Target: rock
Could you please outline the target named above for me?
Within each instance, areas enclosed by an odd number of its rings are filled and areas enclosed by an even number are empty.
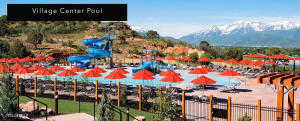
[[[144,116],[139,116],[135,117],[136,119],[132,121],[146,121]]]
[[[54,114],[54,111],[52,109],[48,108],[47,109],[47,114],[50,115]],[[46,107],[41,107],[40,110],[42,111],[46,111]]]
[[[30,101],[25,104],[20,104],[20,106],[19,106],[23,113],[24,112],[32,112],[38,110],[39,106],[38,107],[38,102],[33,103],[35,102],[34,101]]]

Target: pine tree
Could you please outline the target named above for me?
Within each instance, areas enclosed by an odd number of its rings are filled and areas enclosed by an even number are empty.
[[[15,85],[11,75],[9,74],[3,74],[1,75],[0,88],[0,119],[4,119],[8,117],[9,115],[14,113],[14,111],[15,113],[17,108],[16,105],[16,99],[17,99],[15,91]]]
[[[115,116],[113,108],[114,108],[112,102],[112,100],[108,98],[106,94],[104,92],[103,95],[101,98],[98,111],[99,114],[98,121],[111,121],[113,120]]]

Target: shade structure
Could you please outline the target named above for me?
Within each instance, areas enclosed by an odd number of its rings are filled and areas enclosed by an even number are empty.
[[[15,71],[22,68],[26,68],[22,65],[20,64],[15,64],[9,68],[14,71]]]
[[[29,62],[34,60],[34,59],[30,57],[29,57],[22,58],[22,61],[25,62]]]
[[[63,77],[70,76],[75,76],[78,74],[70,70],[63,70],[65,71],[61,72],[58,74],[56,75],[59,76]]]
[[[74,72],[81,72],[85,71],[85,69],[77,67],[76,65],[74,68],[73,66],[70,70]]]
[[[114,73],[126,74],[130,73],[129,72],[122,68],[118,68],[113,71],[111,72]]]
[[[180,78],[181,77],[174,75],[170,75],[172,76],[167,76],[159,81],[164,82],[168,82],[175,83],[184,81],[184,79]]]
[[[57,66],[53,66],[47,69],[50,69],[48,70],[55,71],[59,71],[66,70],[62,67]]]
[[[143,70],[139,70],[139,71],[133,74],[136,76],[143,75],[147,75],[151,76],[155,74],[153,73],[152,72],[147,70],[148,69],[141,69]]]
[[[93,71],[97,73],[103,73],[107,72],[103,69],[99,67],[96,67],[90,70]]]
[[[179,76],[181,75],[177,73],[172,70],[168,70],[159,74],[161,75],[159,76]]]
[[[149,75],[139,75],[135,76],[131,79],[140,80],[151,80],[155,79],[155,78]]]
[[[227,70],[223,72],[218,75],[227,76],[239,76],[241,75],[237,72],[233,70]]]
[[[253,61],[253,62],[249,64],[252,66],[256,66],[256,67],[264,65],[266,63],[262,60],[256,60],[258,61]]]
[[[112,72],[106,76],[105,75],[105,79],[121,79],[126,78],[126,76],[122,74],[114,72]]]
[[[31,70],[28,68],[23,68],[19,69],[19,70],[14,73],[16,74],[26,74],[33,73],[33,70]]]
[[[8,65],[6,64],[0,64],[0,73],[7,73],[11,72]]]
[[[33,58],[33,61],[41,61],[45,60],[45,58],[40,56]]]
[[[1,57],[0,62],[5,63],[6,63],[10,60],[6,58],[2,58]]]
[[[30,69],[34,71],[41,70],[45,69],[45,68],[38,65],[33,65],[33,66],[28,69]]]
[[[236,64],[239,62],[235,59],[230,59],[225,62]]]
[[[176,60],[176,58],[172,56],[168,56],[170,57],[166,57],[166,60]]]
[[[190,74],[207,74],[209,72],[206,70],[204,70],[200,68],[197,68],[193,69],[193,70],[188,73]]]
[[[220,58],[218,58],[213,61],[215,62],[224,62],[224,59]]]
[[[49,76],[54,74],[56,73],[52,71],[47,69],[41,69],[43,70],[39,70],[39,71],[35,73],[35,75],[40,76]]]
[[[198,62],[211,62],[211,59],[207,57],[203,58],[198,59]]]
[[[102,75],[98,73],[97,73],[94,71],[91,70],[87,72],[84,74],[80,76],[83,77],[88,77],[86,78],[91,77],[101,77]]]
[[[47,58],[44,60],[49,61],[55,60],[55,58],[51,56],[47,56],[49,57],[45,57]]]
[[[16,63],[20,62],[21,59],[17,57],[15,58],[9,59],[9,61],[7,62],[12,63]]]
[[[247,54],[249,55],[244,55],[245,57],[256,58],[266,58],[268,56],[261,54]]]
[[[216,83],[216,81],[212,79],[205,76],[201,76],[191,81],[191,83],[201,85],[211,85]]]
[[[250,60],[244,59],[246,60],[241,60],[239,63],[239,64],[244,65],[248,65],[253,62]]]
[[[282,54],[278,54],[270,56],[267,58],[274,59],[283,60],[287,60],[292,59],[292,58],[286,55]]]
[[[274,61],[267,61],[269,62],[265,62],[264,64],[271,65],[276,65],[278,64]]]
[[[184,56],[178,59],[182,60],[180,61],[191,61],[193,60],[189,57]]]

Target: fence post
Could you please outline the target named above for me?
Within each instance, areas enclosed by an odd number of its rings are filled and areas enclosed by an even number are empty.
[[[99,84],[98,80],[96,80],[95,89],[95,100],[98,105],[99,94],[98,93]]]
[[[300,104],[297,104],[296,107],[296,121],[300,121]]]
[[[283,107],[284,103],[283,105],[284,98],[283,100],[284,94],[284,89],[283,85],[280,85],[277,91],[277,110],[276,121],[283,121]]]
[[[34,80],[34,96],[36,99],[37,95],[37,76]]]
[[[228,96],[227,110],[227,121],[231,121],[231,98],[232,97]]]
[[[57,90],[57,79],[55,79],[53,85],[54,93],[54,95]]]
[[[117,104],[120,108],[120,82],[118,82],[117,87]]]
[[[261,100],[258,100],[257,103],[257,112],[258,118],[257,116],[257,121],[261,121]]]
[[[139,105],[138,103],[139,111],[143,110],[142,109],[142,85],[139,85],[139,95],[138,93],[139,97]]]
[[[16,96],[19,96],[20,89],[19,80],[19,76],[17,76],[16,81]]]
[[[182,116],[185,121],[186,115],[186,103],[185,96],[185,92],[183,89],[182,94]]]
[[[293,118],[294,114],[294,89],[291,89],[288,93],[288,121],[294,121],[294,116]]]
[[[54,93],[54,98],[55,104],[54,109],[55,107],[55,114],[58,114],[58,92],[56,90]]]
[[[209,99],[209,109],[210,113],[209,114],[209,121],[213,121],[213,96],[211,95]]]
[[[77,90],[77,80],[75,78],[74,83],[74,100],[76,103]]]

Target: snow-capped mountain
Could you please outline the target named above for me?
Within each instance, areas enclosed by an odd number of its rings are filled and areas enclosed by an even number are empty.
[[[190,34],[182,37],[180,39],[192,44],[197,44],[201,41],[207,41],[213,45],[230,46],[278,46],[293,47],[300,46],[300,23],[293,22],[287,21],[282,21],[267,23],[256,21],[238,21],[233,23],[225,25],[217,26],[212,26],[208,28],[195,33]],[[295,45],[296,42],[299,45]]]

